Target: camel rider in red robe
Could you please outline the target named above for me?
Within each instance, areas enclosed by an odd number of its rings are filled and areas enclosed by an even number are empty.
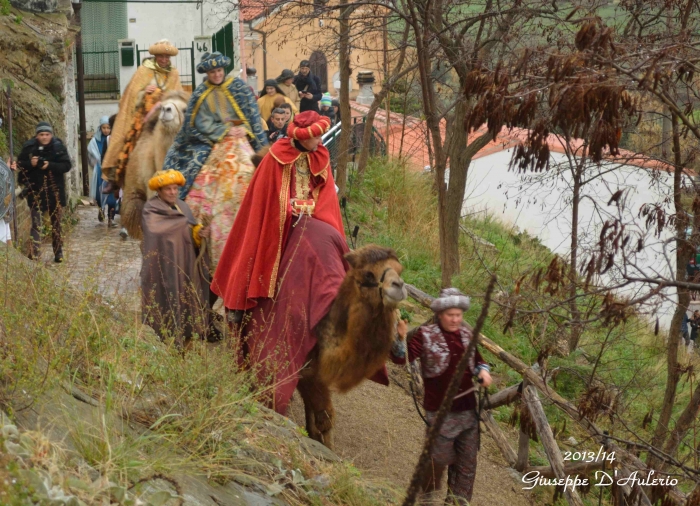
[[[256,170],[237,215],[213,278],[211,289],[223,299],[226,308],[242,315],[243,310],[251,312],[243,330],[240,358],[257,373],[261,385],[270,385],[268,403],[278,412],[284,414],[297,384],[300,370],[305,366],[308,354],[316,344],[315,327],[330,309],[349,266],[343,257],[348,251],[327,149],[321,143],[321,137],[330,127],[330,121],[313,110],[297,114],[287,130],[288,137],[275,142]],[[372,379],[387,386],[386,369],[381,369]]]
[[[321,143],[321,137],[330,127],[330,121],[313,110],[297,115],[287,129],[288,138],[280,140],[273,145],[256,170],[239,210],[223,251],[211,285],[213,291],[223,299],[225,307],[230,310],[247,310],[257,305],[260,299],[271,298],[275,295],[280,264],[292,225],[304,215],[322,221],[334,228],[341,237],[345,238],[340,210],[330,165],[330,153]]]

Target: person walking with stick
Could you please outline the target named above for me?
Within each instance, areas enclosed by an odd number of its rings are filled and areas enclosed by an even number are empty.
[[[425,474],[421,487],[424,504],[442,504],[440,486],[445,470],[448,474],[448,497],[453,497],[460,505],[467,505],[471,501],[476,470],[479,441],[479,420],[476,412],[477,404],[473,376],[487,389],[492,383],[489,366],[484,360],[475,346],[473,355],[469,360],[469,366],[461,381],[459,389],[430,453],[431,461],[429,472]],[[427,424],[432,425],[460,360],[469,346],[473,337],[471,330],[466,327],[463,321],[463,314],[470,306],[470,299],[454,287],[441,290],[440,297],[434,300],[431,307],[435,314],[437,323],[420,326],[406,346],[407,327],[404,321],[398,325],[399,337],[391,350],[391,360],[398,364],[405,364],[407,353],[409,363],[419,359],[425,388],[424,401]]]

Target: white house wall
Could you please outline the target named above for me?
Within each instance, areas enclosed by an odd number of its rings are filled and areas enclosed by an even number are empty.
[[[204,22],[202,27],[202,11],[196,8],[196,3],[176,3],[170,4],[146,2],[142,3],[128,3],[128,38],[135,39],[139,49],[147,49],[149,45],[165,37],[178,47],[191,47],[195,36],[204,35],[212,35],[231,19],[222,11],[220,6],[215,13],[215,6],[210,3],[204,3]]]
[[[513,151],[507,150],[474,160],[470,166],[466,188],[463,214],[487,213],[536,237],[553,252],[567,257],[570,250],[571,222],[571,176],[567,171],[559,171],[560,176],[556,177],[556,171],[540,174],[520,174],[507,170]],[[601,228],[606,221],[618,216],[626,226],[626,231],[644,237],[645,249],[633,259],[636,266],[626,265],[629,274],[652,276],[670,276],[675,270],[675,258],[673,248],[673,231],[666,228],[658,239],[647,228],[639,212],[644,203],[660,203],[667,213],[672,214],[672,175],[628,165],[607,166],[592,168],[591,172],[604,171],[604,175],[587,185],[583,191],[584,197],[580,204],[579,239],[582,251],[579,258],[586,258],[586,253],[595,247]],[[663,326],[669,325],[674,306],[671,299],[659,299],[658,315]],[[612,195],[619,189],[624,190],[625,206],[606,205]],[[619,262],[600,282],[607,282],[619,278]],[[553,153],[551,157],[552,167],[566,162],[565,154]],[[626,291],[623,295],[633,296],[639,285]]]

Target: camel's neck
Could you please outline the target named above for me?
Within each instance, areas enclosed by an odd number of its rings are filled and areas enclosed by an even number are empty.
[[[345,345],[351,345],[359,355],[381,352],[391,347],[393,337],[394,309],[385,305],[378,290],[376,294],[369,293],[369,297],[364,296],[354,280],[346,278],[329,312],[329,318],[334,328],[336,339],[349,341]]]

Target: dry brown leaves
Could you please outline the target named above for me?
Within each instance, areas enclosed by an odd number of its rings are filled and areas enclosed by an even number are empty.
[[[581,396],[577,405],[580,416],[586,418],[594,422],[602,415],[607,415],[612,421],[615,411],[617,396],[616,392],[612,391],[601,384],[592,384]]]
[[[538,441],[538,437],[535,423],[525,401],[522,399],[515,405],[508,424],[512,427],[519,425],[520,429],[523,433],[527,434],[530,439],[536,442]]]

